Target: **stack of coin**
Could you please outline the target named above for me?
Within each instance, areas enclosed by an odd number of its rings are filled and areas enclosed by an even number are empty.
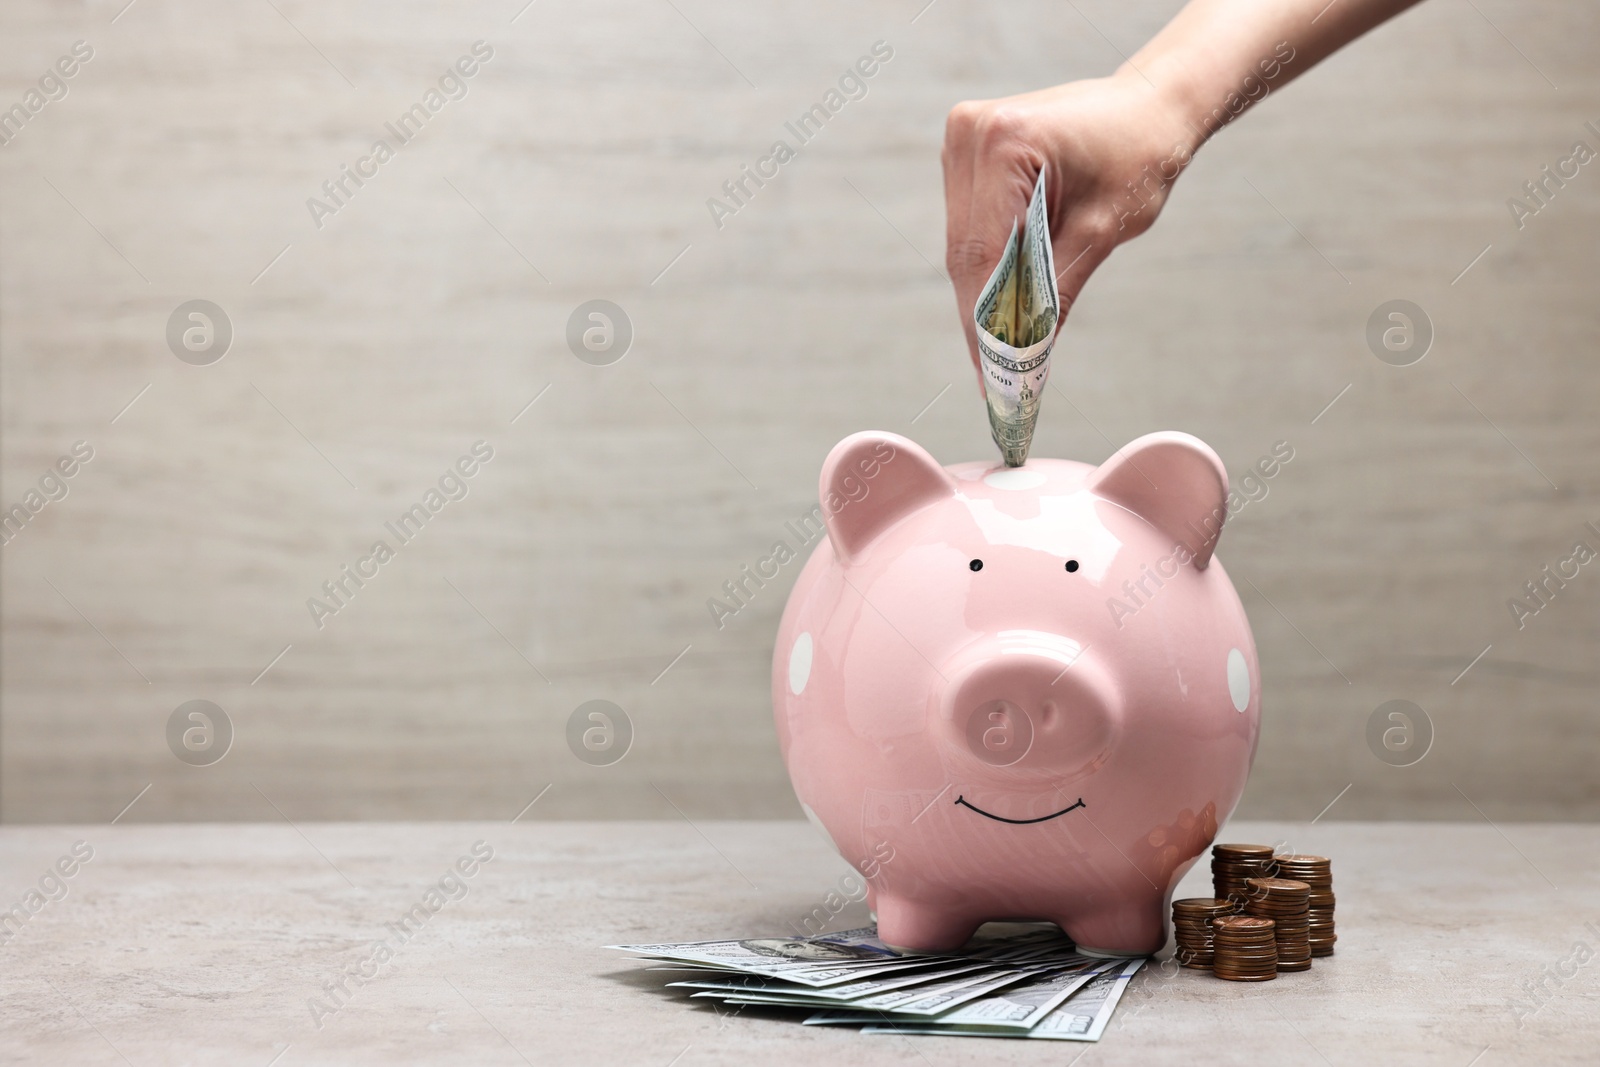
[[[1273,847],[1264,845],[1242,844],[1216,844],[1212,850],[1212,867],[1215,898],[1235,901],[1235,911],[1241,911],[1248,895],[1246,884],[1247,879],[1273,877],[1276,872],[1273,862]]]
[[[1174,901],[1172,906],[1175,941],[1175,958],[1183,967],[1210,970],[1213,964],[1214,948],[1214,931],[1211,924],[1213,919],[1234,913],[1235,907],[1231,901],[1208,898],[1188,898]]]
[[[1321,856],[1292,854],[1275,856],[1279,876],[1305,882],[1310,886],[1309,916],[1311,951],[1313,957],[1331,956],[1334,952],[1334,943],[1337,939],[1334,922],[1335,897],[1333,892],[1330,859]]]
[[[1231,915],[1214,919],[1214,952],[1212,970],[1217,977],[1234,981],[1266,981],[1276,978],[1278,957],[1274,920],[1249,916]]]
[[[1254,917],[1274,920],[1278,971],[1304,971],[1310,969],[1312,956],[1309,940],[1309,901],[1310,887],[1304,882],[1281,878],[1259,878],[1246,881],[1250,895],[1245,912]]]

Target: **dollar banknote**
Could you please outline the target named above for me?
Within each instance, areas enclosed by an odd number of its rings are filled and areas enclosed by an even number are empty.
[[[1002,1037],[1033,1036],[1070,1040],[1096,1040],[1139,961],[1127,965],[1084,956],[1055,925],[1034,923],[989,923],[961,949],[944,953],[900,953],[881,942],[872,927],[810,937],[759,937],[692,942],[613,945],[676,975],[669,987],[728,1005],[801,1010],[806,1024],[862,1026],[871,1031]]]
[[[857,1000],[912,986],[921,986],[939,977],[953,977],[988,969],[986,964],[968,963],[961,965],[939,967],[936,973],[929,973],[936,965],[861,979],[826,987],[807,987],[802,992],[818,1004]],[[671,982],[669,986],[723,994],[750,995],[765,993],[792,995],[802,991],[786,981],[760,976],[732,974],[726,976]]]
[[[1028,1030],[1107,965],[1105,961],[1079,957],[1069,965],[1011,969],[964,982],[935,983],[926,996],[914,997],[916,990],[901,991],[897,1002],[887,997],[874,997],[835,1006],[805,1019],[807,1025],[874,1024],[894,1019],[893,1025],[907,1025],[900,1022],[902,1016],[925,1016],[930,1018],[908,1021],[909,1025],[942,1029],[990,1027]]]
[[[880,1012],[918,1016],[935,1016],[958,1004],[980,997],[995,988],[1016,982],[1018,972],[1003,970],[940,978],[909,988],[856,998],[841,1004],[831,1004],[803,994],[769,993],[717,995],[724,1003],[781,1005],[812,1008],[835,1007],[844,1012],[839,1022],[878,1021]],[[696,997],[713,994],[701,993]]]
[[[1036,1021],[1029,1029],[1016,1028],[1008,1035],[1035,1039],[1097,1042],[1102,1037],[1120,999],[1134,976],[1146,961],[1136,958],[1119,967],[1112,966],[1088,978],[1078,989]],[[948,1036],[1002,1036],[996,1027],[989,1025],[962,1025],[954,1021],[953,1015],[939,1019],[939,1025],[922,1022],[888,1025],[876,1024],[863,1027],[862,1033],[925,1034]]]
[[[968,1026],[1028,1030],[1037,1024],[1055,1008],[1092,979],[1105,965],[1104,961],[1085,961],[1071,967],[1044,972],[1026,981],[1009,986],[996,994],[972,1001],[940,1017],[939,1028]]]
[[[974,316],[991,433],[1007,466],[1020,466],[1025,462],[1032,443],[1041,397],[1048,377],[1060,306],[1045,194],[1045,172],[1041,168],[1025,218],[1015,221],[1001,258],[976,303]]]
[[[875,929],[865,928],[812,938],[764,937],[680,943],[658,943],[607,946],[614,949],[632,952],[648,959],[739,971],[747,974],[778,977],[806,986],[832,986],[871,975],[918,966],[922,958],[902,956],[877,939]]]

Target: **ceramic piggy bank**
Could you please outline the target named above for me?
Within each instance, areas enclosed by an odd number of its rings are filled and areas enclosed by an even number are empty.
[[[1259,676],[1252,633],[1236,591],[1212,552],[1227,512],[1228,476],[1214,451],[1193,436],[1169,431],[1138,438],[1100,466],[1042,458],[1010,470],[972,463],[945,468],[904,436],[866,431],[840,441],[825,461],[819,486],[827,533],[797,579],[777,635],[773,674],[774,717],[797,798],[846,859],[866,876],[881,939],[894,946],[923,951],[958,947],[986,920],[1055,921],[1085,951],[1103,955],[1146,954],[1162,947],[1171,891],[1232,811],[1244,787],[1258,736]]]

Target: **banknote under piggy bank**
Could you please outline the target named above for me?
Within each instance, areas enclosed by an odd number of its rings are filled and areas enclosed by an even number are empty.
[[[1227,512],[1228,479],[1217,454],[1192,435],[1164,431],[1136,439],[1099,466],[1038,457],[1015,469],[970,463],[944,468],[914,442],[891,433],[865,431],[840,441],[825,461],[819,489],[827,532],[796,581],[776,638],[773,673],[775,719],[784,758],[801,805],[849,863],[865,873],[882,940],[915,951],[958,947],[986,920],[1047,920],[1059,924],[1085,951],[1108,955],[1146,954],[1162,947],[1171,891],[1240,799],[1259,735],[1259,673],[1252,633],[1237,593],[1213,552]]]

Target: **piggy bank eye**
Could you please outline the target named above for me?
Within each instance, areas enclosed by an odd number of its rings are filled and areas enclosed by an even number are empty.
[[[981,570],[983,566],[983,563],[981,559],[974,559],[969,562],[969,569],[975,572]]]
[[[1079,564],[1076,559],[1066,561],[1065,566],[1065,570],[1070,573],[1075,572],[1079,569]]]

